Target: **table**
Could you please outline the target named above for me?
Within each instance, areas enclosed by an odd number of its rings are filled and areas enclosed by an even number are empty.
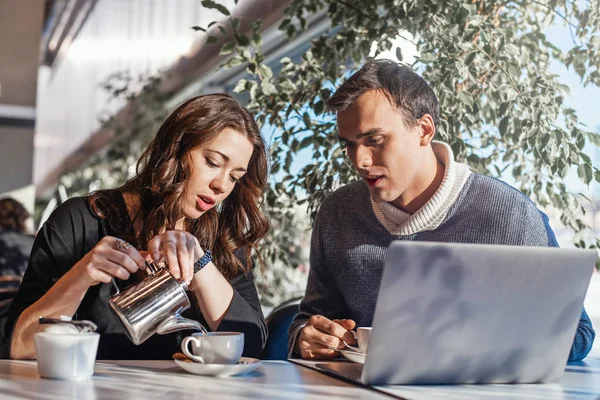
[[[390,399],[390,396],[332,378],[310,369],[284,361],[263,361],[261,367],[247,375],[227,378],[205,377],[186,373],[172,361],[97,361],[93,378],[83,381],[69,381],[51,380],[38,378],[36,361],[0,360],[0,399],[37,399],[58,400],[73,399],[82,400],[125,399],[129,400],[144,399],[177,400],[198,399],[308,399],[328,400],[337,398],[374,400]]]
[[[373,389],[401,398],[414,400],[431,399],[492,399],[496,400],[507,399],[600,399],[600,359],[587,358],[583,361],[570,363],[566,367],[562,380],[556,383],[538,384],[520,384],[470,385],[463,385],[399,386],[374,386]],[[319,362],[294,359],[293,362],[314,369]]]
[[[463,385],[441,386],[376,386],[373,390],[352,384],[326,375],[311,368],[311,362],[303,361],[303,366],[283,361],[263,361],[260,368],[245,376],[222,378],[206,377],[188,374],[171,361],[100,361],[96,363],[96,373],[91,379],[83,381],[63,381],[38,378],[36,361],[0,360],[0,399],[45,399],[49,400],[76,399],[88,400],[119,399],[182,399],[309,399],[328,400],[337,398],[374,400],[389,399],[393,396],[401,398],[418,400],[427,399],[600,399],[600,360],[588,359],[582,362],[568,364],[562,381],[556,383],[523,385]]]

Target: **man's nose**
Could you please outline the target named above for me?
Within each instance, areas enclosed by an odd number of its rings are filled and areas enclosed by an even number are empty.
[[[357,145],[355,155],[355,163],[356,168],[361,169],[367,168],[371,166],[373,162],[371,153],[369,149],[365,146]]]

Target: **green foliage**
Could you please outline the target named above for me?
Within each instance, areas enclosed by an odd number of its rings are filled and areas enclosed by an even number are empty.
[[[307,27],[307,16],[323,10],[331,20],[334,28],[312,41],[310,49],[298,61],[282,58],[280,70],[275,76],[264,62],[265,58],[255,40],[257,32],[242,33],[234,19],[229,20],[235,33],[233,40],[222,47],[222,54],[232,54],[225,66],[247,65],[248,77],[239,82],[234,91],[249,94],[249,107],[260,123],[275,127],[272,150],[273,170],[283,174],[280,188],[290,198],[308,202],[313,215],[324,196],[336,187],[356,178],[338,145],[333,118],[324,111],[324,103],[331,95],[331,89],[368,59],[372,44],[377,43],[379,51],[390,50],[392,39],[403,33],[411,33],[420,56],[413,65],[432,86],[439,98],[442,117],[437,136],[451,145],[458,160],[466,162],[476,171],[498,177],[510,171],[520,190],[543,206],[551,206],[560,212],[562,223],[576,232],[575,245],[597,247],[600,243],[597,238],[584,234],[588,228],[581,218],[584,213],[578,194],[571,192],[563,182],[568,171],[574,169],[586,186],[600,177],[600,172],[584,152],[585,145],[599,145],[600,135],[582,126],[575,112],[564,104],[570,89],[550,73],[550,62],[556,61],[576,70],[583,86],[600,84],[600,3],[589,1],[548,0],[510,2],[506,1],[412,0],[347,1],[343,0],[293,0],[279,28],[292,39]],[[566,24],[570,29],[573,45],[571,49],[560,49],[547,39],[544,29],[555,24]],[[291,163],[302,149],[312,150],[312,162],[296,174],[290,171]],[[306,194],[306,198],[297,199],[299,193]]]
[[[85,195],[92,190],[112,188],[122,185],[134,171],[135,165],[142,152],[149,143],[168,114],[166,103],[171,97],[173,93],[165,93],[160,89],[161,81],[160,76],[142,76],[134,78],[126,73],[119,72],[108,77],[102,85],[103,89],[109,93],[112,101],[129,102],[127,115],[125,121],[113,115],[99,118],[103,128],[114,134],[114,138],[109,145],[77,169],[61,176],[60,183],[64,185],[68,192],[69,196]]]
[[[272,225],[265,239],[265,244],[261,246],[261,253],[267,267],[262,271],[256,274],[256,282],[258,291],[261,297],[261,304],[271,307],[275,307],[284,301],[303,295],[307,277],[308,265],[308,247],[310,240],[310,222],[306,215],[306,209],[299,205],[293,203],[290,198],[285,198],[285,193],[277,193],[277,189],[268,192],[268,204],[274,204],[267,209]],[[279,199],[273,199],[277,194],[284,197]]]
[[[600,171],[584,152],[585,147],[600,145],[600,135],[581,124],[575,111],[564,105],[570,89],[550,72],[550,62],[557,62],[573,69],[581,79],[581,84],[600,86],[600,2],[588,0],[482,1],[436,0],[292,0],[278,29],[292,39],[306,30],[309,16],[324,11],[331,21],[332,29],[311,41],[310,48],[300,59],[283,58],[275,65],[267,65],[262,51],[261,21],[242,21],[216,2],[204,0],[203,7],[220,11],[224,19],[196,29],[209,35],[207,43],[220,43],[220,54],[228,57],[224,67],[246,66],[247,76],[236,84],[234,91],[249,98],[248,107],[262,126],[271,128],[272,181],[265,206],[274,226],[263,246],[268,269],[276,265],[293,268],[306,263],[305,255],[289,250],[302,245],[309,225],[296,221],[299,206],[306,206],[313,217],[319,204],[328,193],[356,177],[338,142],[334,117],[326,112],[324,104],[341,81],[367,60],[374,42],[379,52],[392,49],[391,40],[401,34],[414,43],[420,55],[412,66],[432,85],[440,101],[441,117],[437,138],[449,142],[459,161],[467,162],[475,171],[498,177],[511,173],[521,191],[543,206],[557,209],[564,225],[574,229],[576,246],[599,247],[599,239],[590,236],[582,217],[584,212],[578,194],[572,192],[563,182],[568,172],[573,169],[585,184],[600,180]],[[134,130],[121,133],[108,152],[117,152],[95,166],[108,166],[121,176],[149,138],[143,134],[154,134],[156,120],[164,118],[165,95],[156,91],[148,102],[157,106],[154,110],[143,110],[144,102],[135,101],[140,113]],[[569,27],[573,44],[570,49],[560,49],[545,36],[547,26],[563,23]],[[269,272],[259,284],[266,297],[273,296],[274,286],[289,278]],[[311,162],[296,173],[291,167],[299,152],[311,152]],[[72,174],[70,179],[89,181],[85,169]],[[125,95],[112,85],[109,89],[117,97]],[[230,41],[219,40],[220,35],[229,35]],[[395,48],[397,58],[406,56]]]

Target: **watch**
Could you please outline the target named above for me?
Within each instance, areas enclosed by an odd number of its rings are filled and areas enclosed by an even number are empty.
[[[212,259],[212,254],[210,250],[206,250],[203,256],[194,263],[194,274],[198,272],[206,266]]]

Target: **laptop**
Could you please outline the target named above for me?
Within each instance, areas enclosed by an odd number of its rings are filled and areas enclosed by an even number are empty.
[[[556,381],[562,376],[574,338],[586,293],[597,257],[596,250],[468,244],[395,241],[389,246],[373,321],[368,351],[364,365],[344,362],[320,362],[312,365],[318,369],[363,384],[374,385],[417,384],[511,383],[530,383]]]

